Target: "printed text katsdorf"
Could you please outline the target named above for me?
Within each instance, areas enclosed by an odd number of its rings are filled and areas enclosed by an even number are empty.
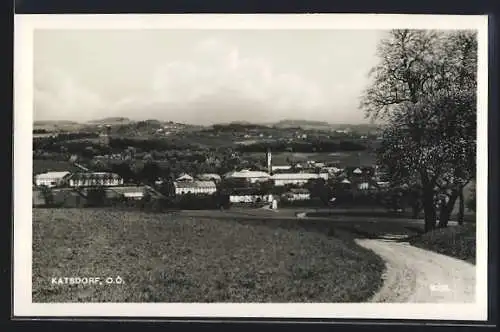
[[[56,285],[104,285],[119,284],[123,284],[124,282],[123,278],[118,276],[114,277],[51,277],[51,284]]]

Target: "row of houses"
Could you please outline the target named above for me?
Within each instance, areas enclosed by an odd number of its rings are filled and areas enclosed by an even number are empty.
[[[75,187],[96,186],[98,185],[103,186],[119,186],[124,184],[123,179],[118,174],[105,172],[80,172],[72,173],[68,171],[63,171],[59,172],[48,172],[36,175],[34,180],[36,186],[45,186],[51,188],[61,186]]]

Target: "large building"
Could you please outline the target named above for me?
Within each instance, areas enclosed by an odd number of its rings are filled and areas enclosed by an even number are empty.
[[[230,179],[243,179],[250,183],[255,183],[268,181],[270,179],[270,175],[266,172],[258,171],[243,170],[241,171],[236,171],[225,174],[225,178]]]
[[[194,194],[214,194],[217,190],[215,182],[211,181],[174,181],[175,195]]]
[[[275,186],[296,185],[303,185],[312,180],[321,179],[328,180],[328,173],[319,173],[321,174],[313,173],[282,173],[280,174],[275,174],[271,176],[271,180],[273,181]]]
[[[105,186],[119,186],[124,184],[123,178],[118,175],[114,173],[102,172],[83,172],[81,173],[74,173],[69,177],[68,182],[70,187],[82,187]]]
[[[36,175],[35,178],[35,185],[38,186],[45,186],[50,188],[58,186],[64,184],[70,175],[70,171],[64,171],[60,172],[48,172]]]

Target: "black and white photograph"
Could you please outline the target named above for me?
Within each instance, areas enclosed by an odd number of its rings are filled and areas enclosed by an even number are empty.
[[[286,317],[486,320],[487,302],[487,20],[486,16],[364,15],[325,14],[321,15],[112,15],[105,18],[98,15],[19,15],[15,24],[14,201],[14,271],[15,309],[20,315],[55,316]]]

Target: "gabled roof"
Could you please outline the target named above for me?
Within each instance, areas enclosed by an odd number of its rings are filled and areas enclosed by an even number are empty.
[[[191,176],[187,174],[183,174],[177,178],[176,181],[191,181],[195,179]]]
[[[36,175],[36,179],[40,180],[44,180],[61,179],[70,174],[70,172],[68,171],[60,171],[56,172],[48,172]]]
[[[302,180],[315,179],[320,178],[319,174],[313,173],[279,173],[271,176],[271,179],[276,180]]]
[[[240,178],[268,178],[271,176],[267,173],[262,171],[257,171],[243,170],[241,171],[236,171],[230,172],[225,174],[225,177]]]
[[[352,171],[354,174],[361,174],[364,172],[359,168],[357,168]]]
[[[177,181],[173,183],[176,188],[188,189],[201,188],[216,188],[216,186],[215,182],[211,181],[193,181],[185,182],[181,181]]]

